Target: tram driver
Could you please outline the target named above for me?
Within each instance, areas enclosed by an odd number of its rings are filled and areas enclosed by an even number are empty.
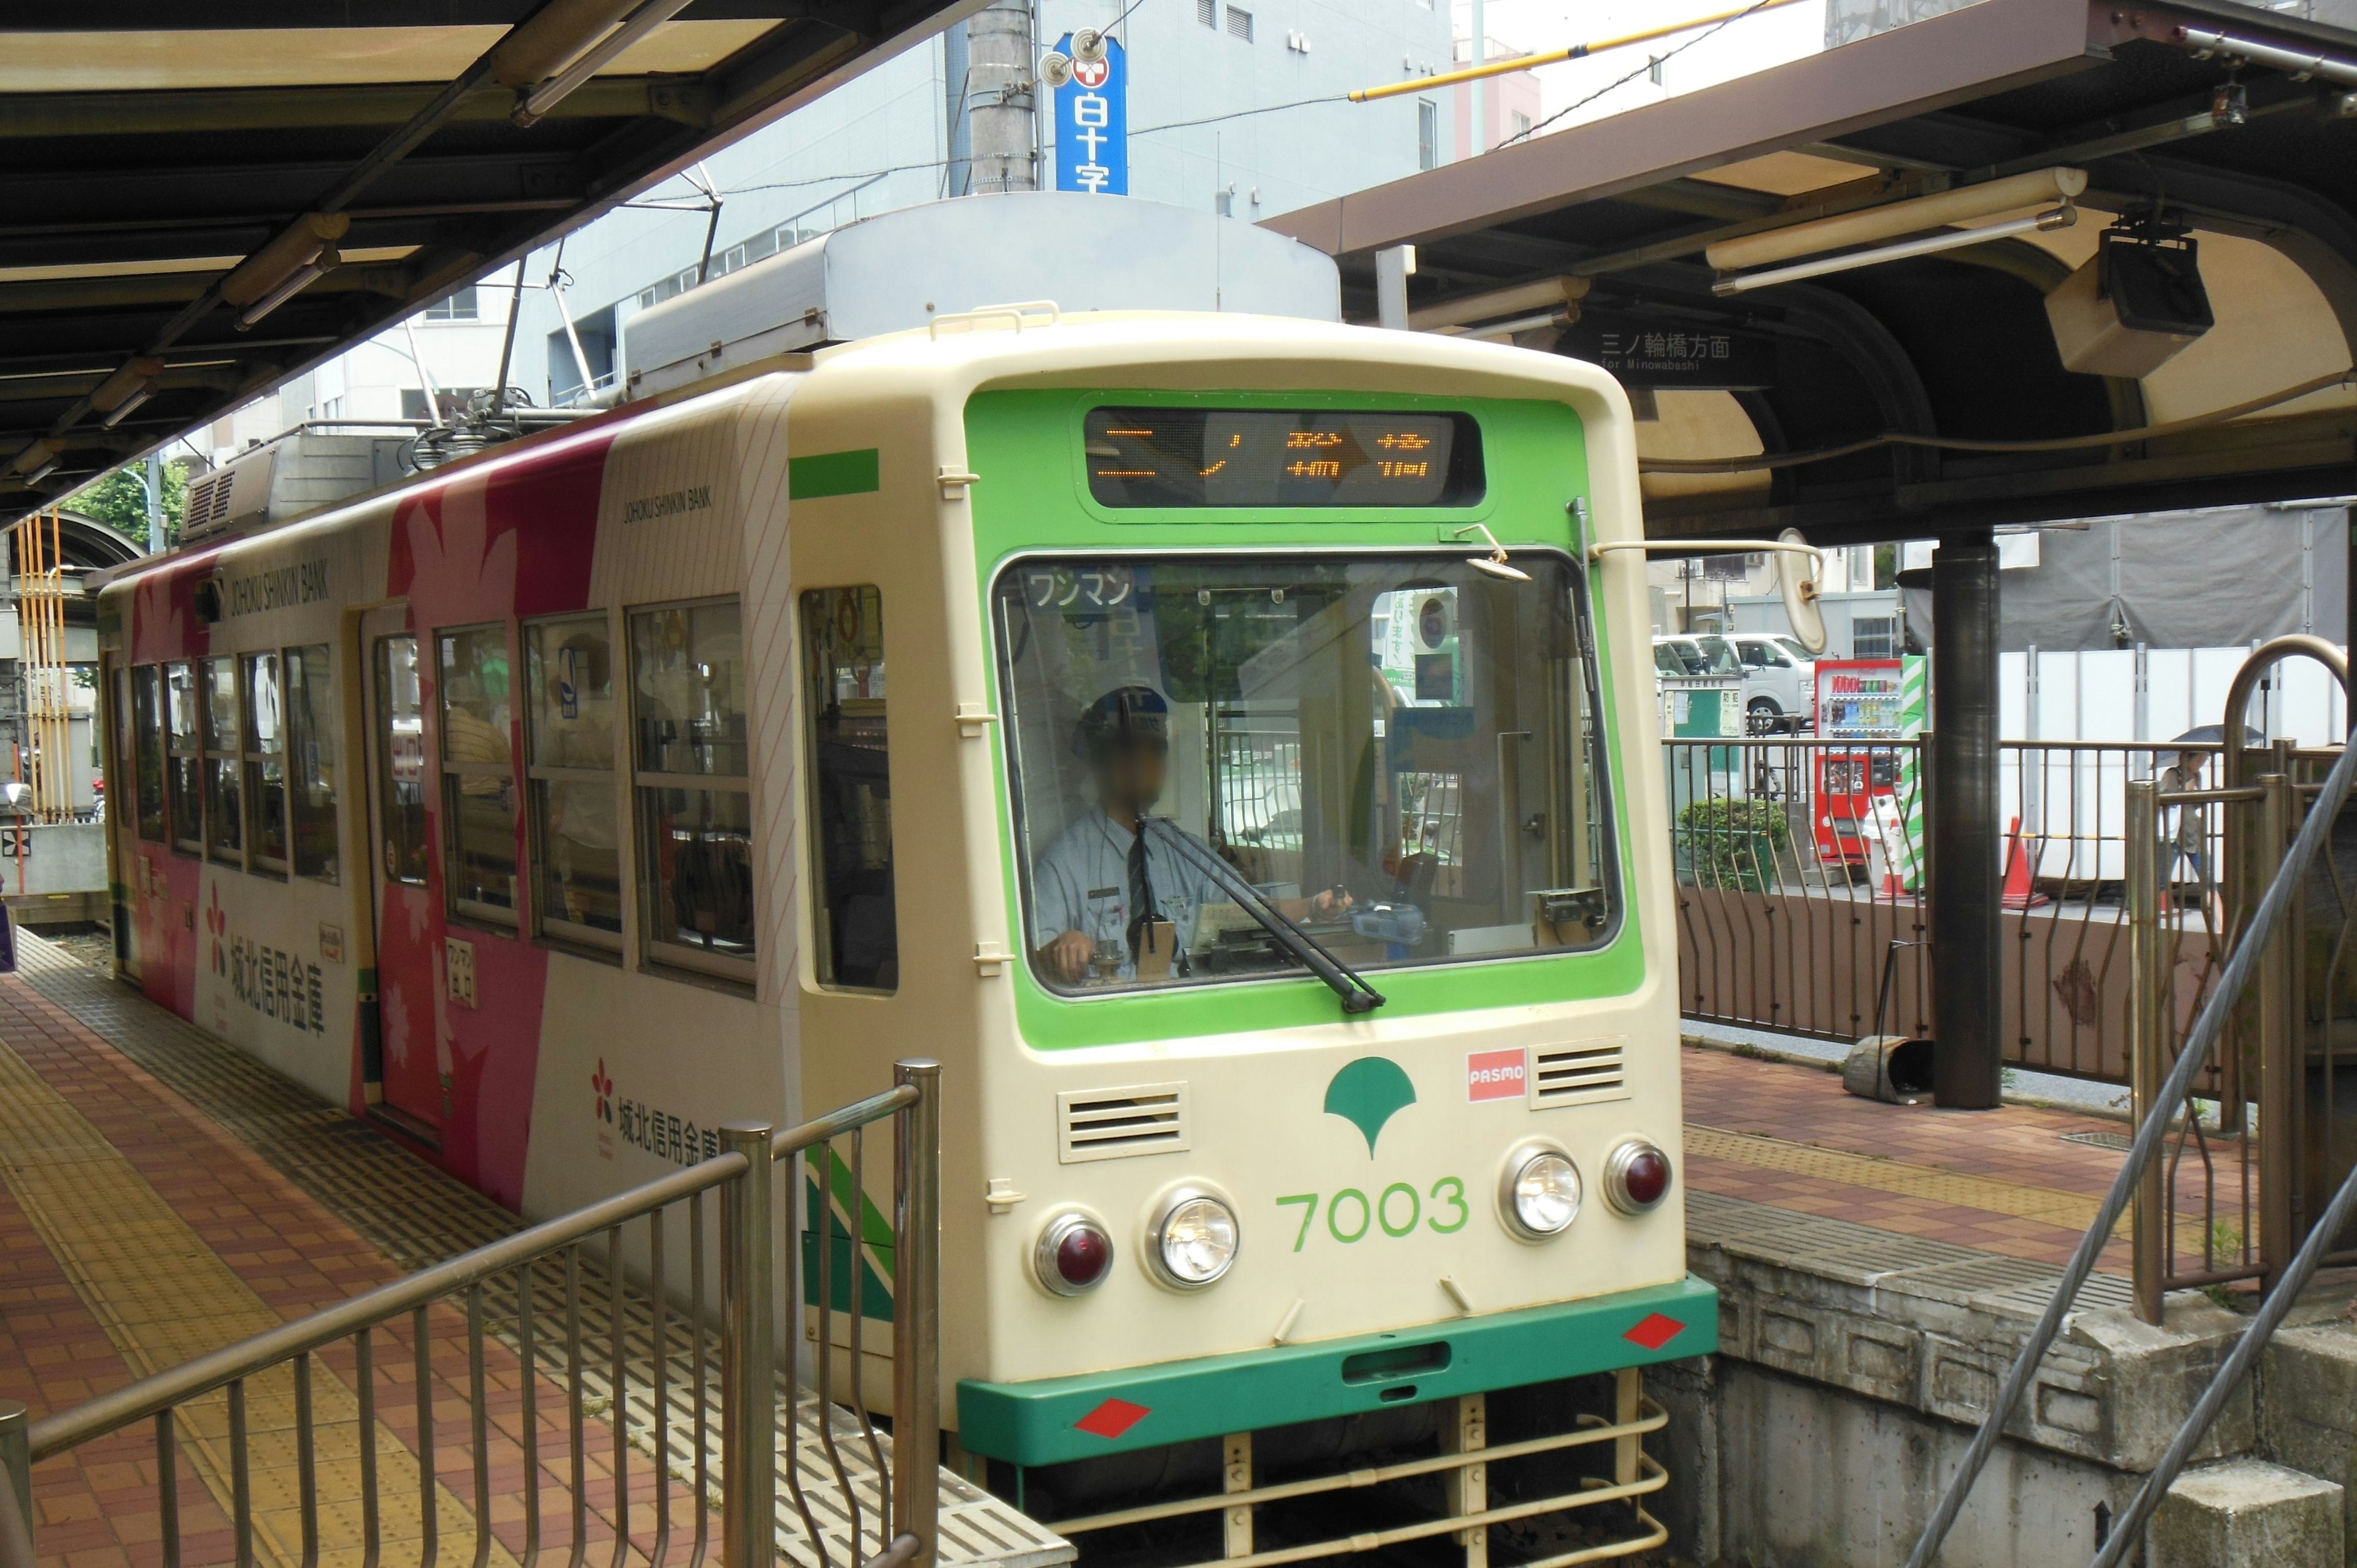
[[[1141,820],[1159,799],[1167,779],[1169,730],[1168,703],[1149,686],[1127,685],[1105,693],[1084,711],[1075,729],[1074,746],[1088,763],[1098,803],[1062,832],[1036,864],[1034,908],[1036,953],[1046,971],[1069,985],[1095,975],[1134,981],[1154,938],[1154,921],[1169,921],[1173,941],[1186,943],[1204,906],[1230,901],[1228,896],[1192,855],[1141,830]],[[1308,900],[1276,900],[1276,907],[1288,916],[1329,918],[1351,905],[1349,894],[1330,888]],[[1206,855],[1216,854],[1200,837],[1177,827],[1177,832]]]

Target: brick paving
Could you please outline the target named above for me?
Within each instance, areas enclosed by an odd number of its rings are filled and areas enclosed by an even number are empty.
[[[147,1003],[66,950],[20,931],[21,975],[0,978],[0,1234],[27,1257],[24,1302],[0,1299],[0,1399],[23,1399],[38,1417],[194,1352],[170,1339],[211,1328],[208,1350],[515,1233],[522,1222],[259,1062]],[[487,1561],[504,1564],[532,1553],[534,1489],[541,1552],[576,1555],[574,1455],[582,1468],[580,1546],[599,1562],[684,1563],[717,1551],[718,1513],[695,1507],[698,1445],[714,1457],[707,1496],[717,1505],[717,1341],[640,1291],[617,1284],[587,1247],[535,1263],[529,1283],[502,1273],[480,1287],[482,1399],[476,1401],[464,1300],[445,1299],[427,1316],[435,1508],[443,1561],[476,1557],[479,1518],[491,1521]],[[414,1345],[406,1317],[372,1332],[374,1425],[361,1423],[355,1352],[348,1341],[320,1351],[313,1383],[320,1487],[320,1562],[334,1568],[361,1563],[360,1434],[375,1432],[386,1562],[415,1561],[423,1539]],[[890,1449],[780,1369],[778,1550],[783,1563],[856,1561],[880,1547],[879,1486],[867,1453]],[[46,1563],[146,1568],[162,1561],[152,1422],[37,1467],[38,1547]],[[258,1376],[248,1392],[257,1561],[279,1568],[302,1562],[291,1372]],[[178,1472],[184,1561],[192,1566],[232,1560],[224,1398],[181,1407]],[[1071,1547],[977,1487],[939,1472],[942,1562],[1043,1568],[1071,1560]],[[567,1367],[567,1255],[576,1262],[581,1357]],[[629,1553],[615,1557],[616,1469],[626,1468]],[[682,1203],[660,1216],[674,1248],[693,1235]],[[469,1415],[479,1402],[491,1434],[476,1455]],[[98,1180],[59,1181],[59,1161],[79,1160]],[[577,1391],[585,1436],[572,1442],[567,1382]],[[20,1327],[44,1360],[38,1366],[5,1336]],[[538,1372],[525,1372],[523,1296]],[[823,1422],[844,1460],[834,1466],[817,1436]],[[55,1300],[74,1316],[59,1327],[41,1307]],[[709,1258],[701,1271],[706,1302],[718,1289]],[[72,1339],[62,1359],[44,1335]],[[695,1390],[711,1396],[699,1425]]]
[[[9,1265],[0,1291],[0,1398],[25,1402],[36,1417],[74,1405],[185,1358],[350,1297],[405,1271],[53,1003],[15,977],[0,978],[0,1041],[41,1079],[28,1095],[48,1123],[38,1141],[20,1128],[0,1153],[0,1243]],[[164,1560],[154,1423],[145,1421],[35,1468],[35,1527],[41,1563],[65,1568],[146,1568]],[[465,1420],[471,1368],[463,1315],[440,1309],[430,1316],[432,1380],[437,1412],[437,1524],[449,1553],[473,1551],[473,1453]],[[402,1325],[374,1336],[382,1540],[390,1546],[420,1539],[413,1339]],[[224,1401],[218,1396],[188,1408],[179,1423],[177,1480],[183,1561],[192,1564],[232,1560]],[[266,1563],[301,1561],[291,1443],[292,1375],[283,1372],[257,1379],[249,1393],[258,1556]],[[523,1549],[522,1362],[494,1340],[484,1350],[497,1563]],[[344,1345],[319,1356],[315,1385],[323,1497],[355,1496],[358,1439],[353,1351]],[[590,1541],[610,1543],[612,1447],[594,1426],[587,1445]],[[75,1190],[36,1179],[35,1158],[74,1138],[78,1122],[103,1135],[105,1151],[73,1150]],[[359,1509],[322,1508],[323,1562],[360,1562]],[[570,1543],[570,1498],[544,1459],[544,1539]],[[561,1452],[565,1391],[544,1377],[535,1380],[544,1453]],[[631,1466],[636,1519],[651,1526],[654,1482],[643,1459]],[[30,1191],[67,1211],[37,1217],[21,1199]],[[176,1316],[137,1298],[177,1288]],[[96,1280],[106,1283],[99,1301],[83,1299]]]
[[[1972,1113],[1884,1104],[1847,1094],[1837,1075],[1817,1067],[1743,1058],[1722,1050],[1689,1046],[1681,1054],[1688,1124],[1857,1158],[1824,1162],[1848,1179],[1711,1153],[1689,1152],[1686,1179],[1698,1189],[2059,1266],[2067,1261],[2125,1159],[2121,1150],[2066,1140],[2065,1133],[2124,1135],[2130,1129],[2121,1121],[2020,1103]],[[2200,1244],[2202,1176],[2196,1154],[2178,1161],[2179,1248],[2188,1258]],[[2237,1145],[2212,1140],[2220,1224],[2244,1233]],[[2099,1268],[2125,1275],[2130,1265],[2125,1221],[2099,1261]],[[2074,1198],[2036,1217],[2026,1196]],[[1710,1150],[1740,1140],[1702,1139]],[[1890,1168],[1878,1179],[1876,1164]]]

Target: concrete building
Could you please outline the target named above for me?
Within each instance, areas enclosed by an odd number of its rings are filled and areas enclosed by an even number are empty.
[[[1461,145],[1455,105],[1445,91],[1364,104],[1331,101],[1351,89],[1449,70],[1452,49],[1448,0],[1174,0],[1136,8],[1114,28],[1127,63],[1127,193],[1132,196],[1253,220],[1456,159]],[[587,368],[577,365],[552,290],[527,288],[511,380],[539,401],[571,402],[587,387],[611,384],[623,320],[696,283],[710,239],[709,274],[718,275],[855,220],[996,185],[976,176],[974,111],[997,105],[1005,72],[975,63],[971,40],[987,14],[887,63],[706,161],[697,172],[711,198],[683,179],[569,236],[563,249],[564,293]],[[1075,29],[1110,24],[1123,8],[1110,0],[1040,0],[1028,52],[1034,59]],[[1036,178],[1053,188],[1056,146],[1052,114],[1042,112],[1036,130]],[[554,252],[537,253],[525,268],[528,285],[545,283]]]
[[[1174,0],[1123,13],[1117,0],[1038,0],[1029,38],[1001,38],[1008,5],[952,27],[718,153],[681,178],[594,221],[526,262],[509,382],[541,405],[571,403],[613,383],[628,317],[714,277],[864,217],[996,187],[995,177],[976,177],[976,121],[998,109],[1014,56],[1032,62],[1075,29],[1110,25],[1127,59],[1127,194],[1251,221],[1458,158],[1469,144],[1470,100],[1461,88],[1359,105],[1337,101],[1351,89],[1449,70],[1454,52],[1449,0]],[[514,268],[460,291],[419,317],[215,423],[199,456],[214,466],[303,422],[422,420],[430,391],[446,413],[493,382],[517,287]],[[1536,113],[1536,91],[1527,77],[1509,76],[1490,88],[1493,145]],[[1009,188],[1021,188],[1022,171],[1053,189],[1056,145],[1052,114],[1043,113]]]

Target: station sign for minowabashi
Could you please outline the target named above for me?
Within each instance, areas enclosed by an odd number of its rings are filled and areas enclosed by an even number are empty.
[[[1658,390],[1758,391],[1774,385],[1774,346],[1765,336],[1707,325],[1583,308],[1557,342],[1557,351],[1595,363],[1628,386]]]

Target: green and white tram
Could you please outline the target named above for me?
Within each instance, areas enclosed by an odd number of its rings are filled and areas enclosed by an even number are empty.
[[[299,522],[163,558],[106,587],[102,630],[125,800],[113,815],[125,967],[151,994],[381,1122],[458,1175],[526,1213],[557,1212],[700,1156],[723,1120],[840,1104],[886,1085],[896,1055],[943,1063],[943,1419],[954,1460],[1105,1561],[1299,1560],[1383,1546],[1392,1556],[1560,1565],[1658,1547],[1644,1366],[1716,1348],[1715,1294],[1685,1272],[1672,888],[1640,556],[1589,550],[1641,537],[1631,413],[1617,384],[1587,364],[1479,342],[1235,315],[1075,315],[988,311],[755,368],[496,451]]]

